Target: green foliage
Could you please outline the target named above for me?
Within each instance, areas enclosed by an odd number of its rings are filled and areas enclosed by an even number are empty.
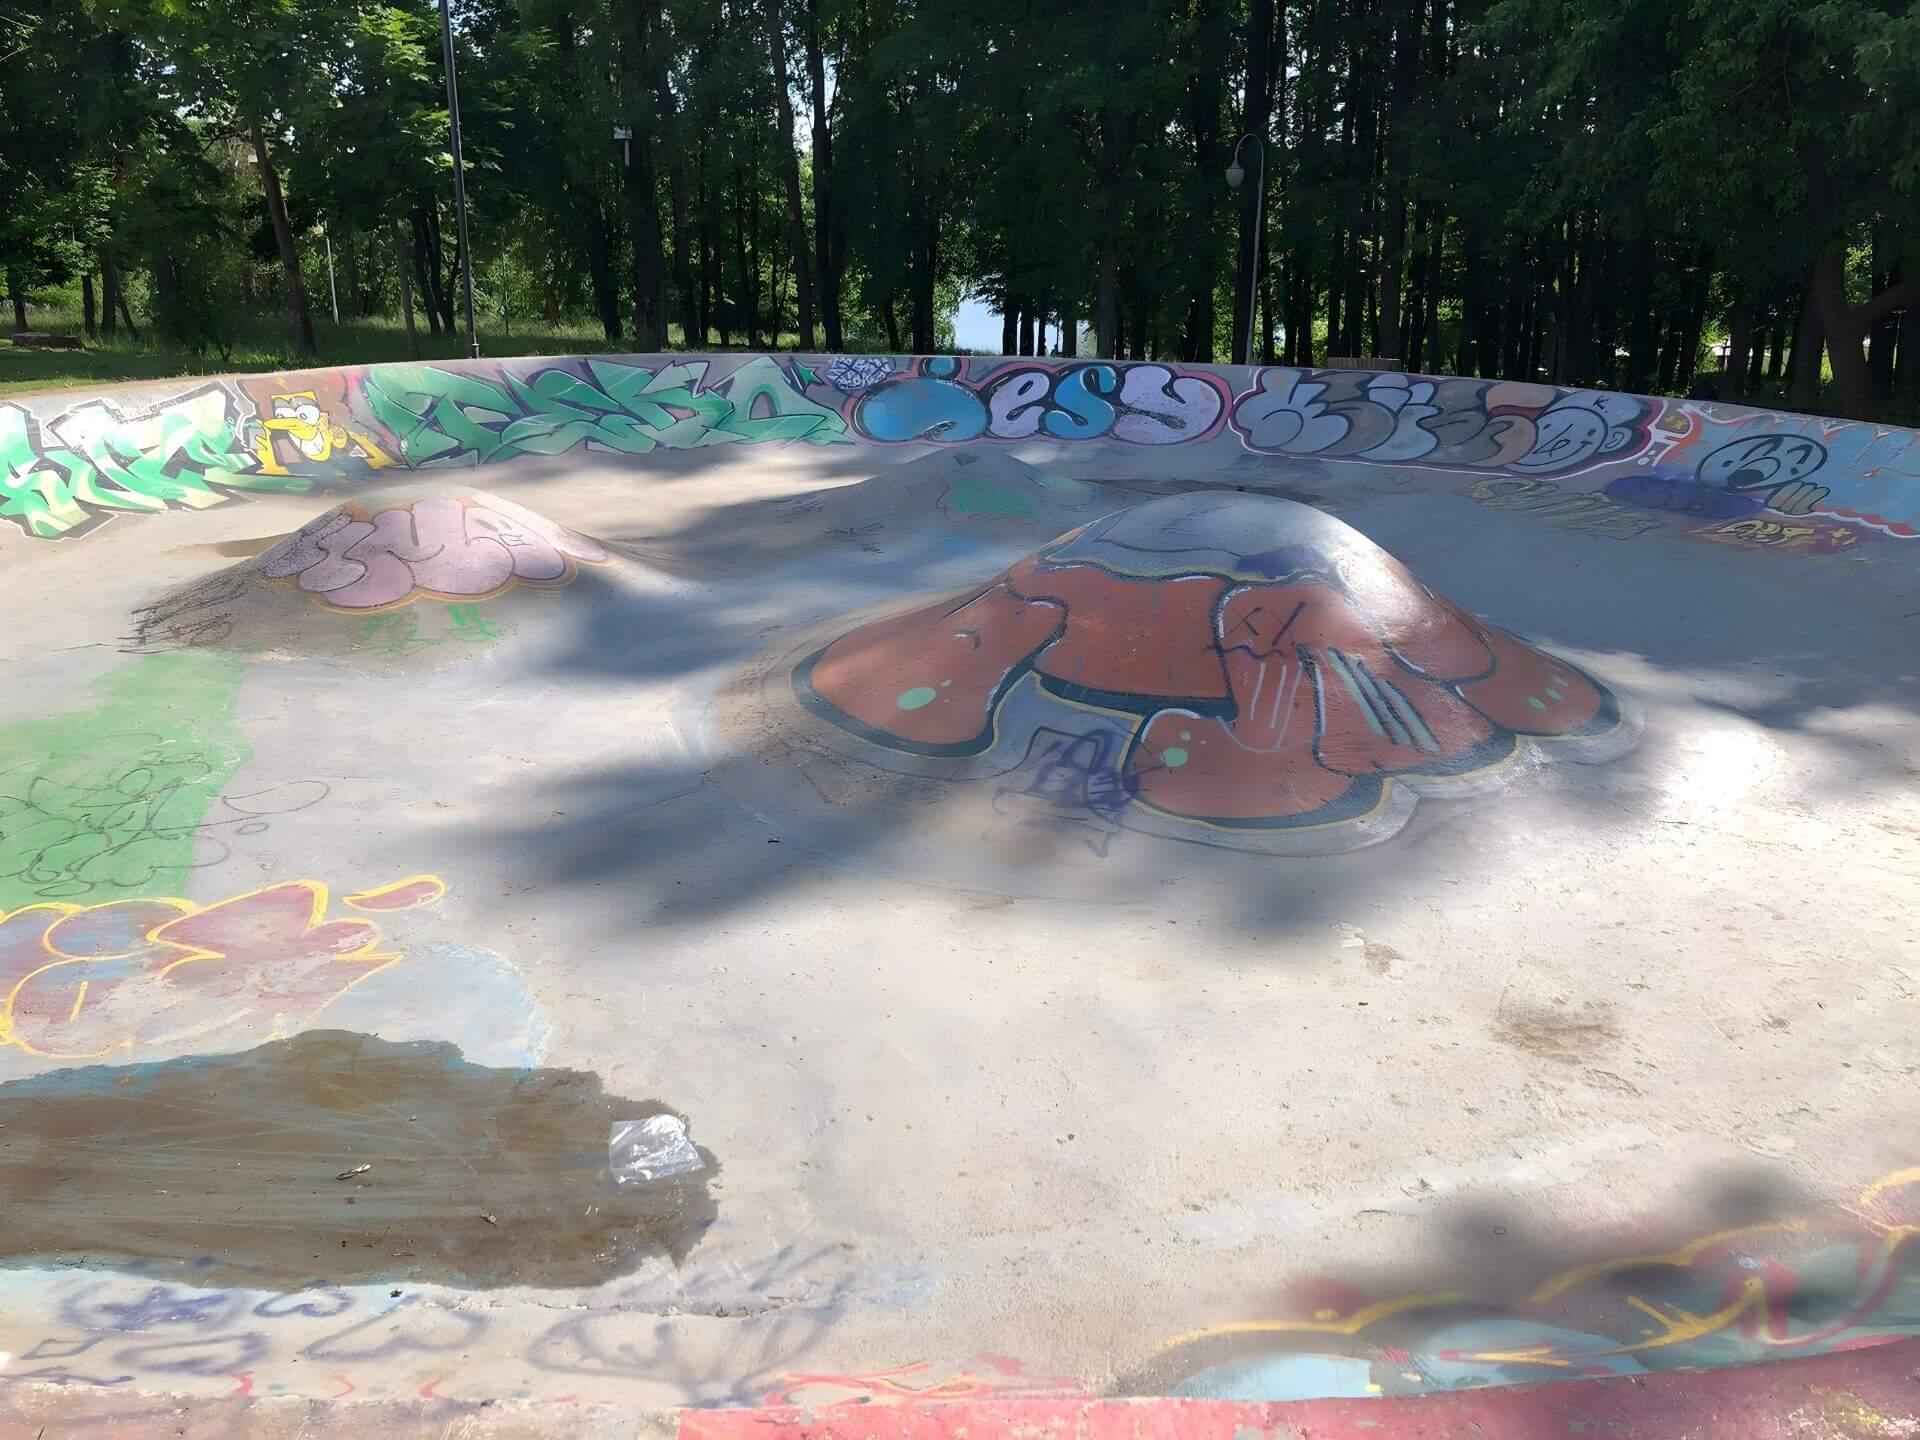
[[[1245,93],[1261,43],[1271,48],[1260,331],[1277,360],[1397,349],[1426,369],[1814,403],[1828,355],[1848,406],[1906,415],[1920,402],[1920,210],[1920,7],[1911,0],[1052,0],[453,0],[480,328],[522,349],[568,333],[617,347],[637,292],[660,283],[683,346],[798,343],[803,269],[820,313],[833,293],[844,347],[909,349],[951,345],[953,311],[968,292],[1057,332],[1070,316],[1123,358],[1221,356],[1244,297],[1235,264],[1241,208],[1220,178],[1235,138],[1258,108]],[[15,289],[38,294],[111,268],[171,349],[245,365],[300,278],[324,302],[323,236],[332,243],[344,317],[397,314],[406,279],[426,353],[458,353],[458,263],[439,25],[429,0],[10,0],[0,22],[0,266]],[[1784,372],[1819,262],[1827,267],[1827,346]],[[626,188],[635,144],[658,177],[659,249]],[[779,122],[775,58],[787,78],[800,180],[796,216]],[[1716,335],[1740,352],[1725,378],[1698,373]],[[284,227],[276,227],[261,149],[284,189]]]

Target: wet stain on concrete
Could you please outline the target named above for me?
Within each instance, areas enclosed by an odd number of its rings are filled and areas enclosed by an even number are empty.
[[[1543,1059],[1568,1064],[1578,1064],[1599,1058],[1620,1038],[1620,1029],[1608,1006],[1589,1001],[1573,1006],[1556,1001],[1553,1005],[1536,1005],[1502,1002],[1492,1028],[1493,1037],[1507,1045]]]
[[[211,1283],[423,1281],[470,1287],[592,1285],[632,1271],[652,1255],[682,1261],[716,1217],[714,1157],[702,1148],[703,1171],[617,1190],[607,1167],[611,1123],[670,1112],[663,1104],[607,1095],[596,1075],[564,1069],[503,1069],[470,1064],[445,1042],[394,1043],[345,1031],[312,1031],[242,1053],[131,1066],[74,1068],[0,1086],[0,1265],[126,1266]]]

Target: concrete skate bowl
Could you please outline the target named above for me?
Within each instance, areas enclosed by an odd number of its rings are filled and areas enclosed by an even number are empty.
[[[643,1411],[684,1432],[1383,1434],[1905,1434],[1920,1411],[1920,1128],[1913,1119],[1920,879],[1920,434],[1732,407],[1449,377],[1068,360],[726,355],[523,359],[254,376],[0,402],[0,1126],[0,1414],[35,1430],[613,1434]]]

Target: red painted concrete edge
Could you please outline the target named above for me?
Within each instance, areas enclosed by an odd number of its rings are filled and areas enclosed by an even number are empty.
[[[1816,1357],[1719,1369],[1476,1389],[1435,1396],[1262,1403],[1167,1399],[1101,1399],[1067,1396],[989,1396],[965,1400],[681,1412],[677,1440],[974,1440],[1005,1434],[1027,1440],[1435,1440],[1551,1440],[1572,1436],[1618,1440],[1920,1440],[1920,1339]]]

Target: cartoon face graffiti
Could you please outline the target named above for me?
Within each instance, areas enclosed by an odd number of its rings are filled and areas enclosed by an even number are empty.
[[[1828,490],[1806,479],[1825,465],[1828,452],[1823,444],[1806,436],[1778,433],[1754,436],[1724,444],[1702,459],[1694,477],[1704,484],[1763,498],[1769,508],[1789,514],[1806,514],[1828,497]]]
[[[324,461],[331,456],[336,445],[345,443],[345,429],[328,424],[312,391],[289,394],[277,394],[272,397],[272,416],[263,422],[263,430],[288,436],[302,455],[311,460]]]
[[[1641,437],[1637,427],[1647,410],[1646,403],[1632,396],[1578,391],[1557,401],[1537,417],[1535,442],[1527,453],[1510,463],[1513,470],[1528,473],[1558,473],[1608,455],[1627,451]]]
[[[341,416],[351,417],[345,381],[329,376],[326,381],[311,388],[294,389],[281,383],[255,381],[243,382],[259,416],[253,428],[252,446],[262,474],[288,474],[290,467],[356,461],[374,470],[392,465],[392,459],[370,433],[342,422]]]

